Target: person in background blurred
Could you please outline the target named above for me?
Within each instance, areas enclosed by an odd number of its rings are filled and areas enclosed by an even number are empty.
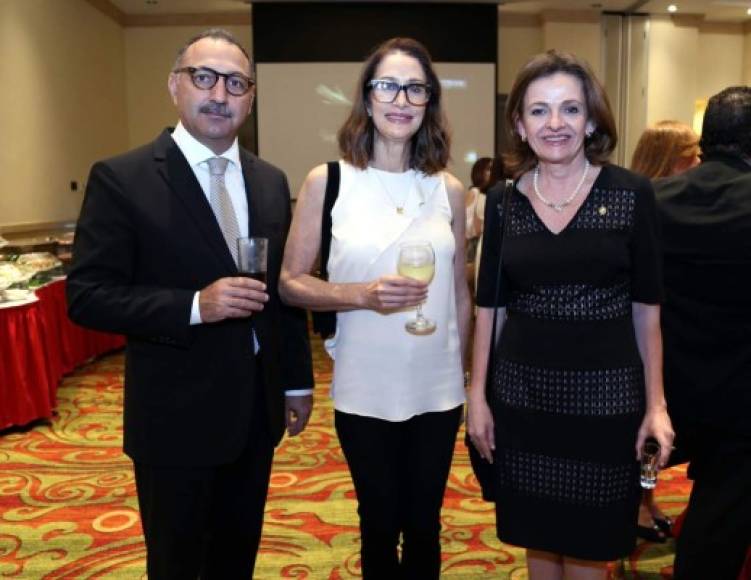
[[[472,168],[473,183],[482,179],[482,183],[471,188],[467,198],[467,245],[467,260],[471,265],[468,271],[468,279],[471,283],[471,287],[475,289],[481,256],[486,196],[487,190],[505,177],[505,167],[502,155],[498,154],[493,158],[480,158]]]
[[[501,200],[505,189],[501,183],[488,191],[483,252],[477,293],[478,303],[468,414],[468,433],[479,453],[494,466],[497,532],[501,541],[526,547],[530,579],[606,579],[607,562],[627,555],[635,546],[639,498],[639,460],[644,440],[653,436],[661,445],[660,464],[668,460],[674,436],[663,396],[659,318],[662,286],[654,194],[649,180],[607,162],[618,138],[606,93],[587,64],[573,55],[550,50],[533,58],[519,71],[508,99],[506,114],[511,144],[506,167],[517,179],[508,202]],[[495,303],[502,220],[506,220],[503,245],[502,284]],[[497,341],[491,330],[496,307],[500,329]],[[493,369],[487,369],[490,350],[494,348]],[[491,382],[486,395],[486,373],[491,372]]]
[[[467,191],[466,200],[466,220],[465,235],[467,242],[467,261],[471,263],[474,259],[476,246],[482,231],[482,218],[477,219],[478,214],[482,215],[484,212],[485,193],[489,182],[492,163],[493,159],[489,157],[480,157],[473,165],[471,172],[472,187]]]
[[[690,460],[688,474],[694,483],[682,528],[677,540],[674,574],[675,580],[738,579],[751,539],[751,302],[751,86],[736,86],[724,90],[710,99],[704,116],[701,140],[702,164],[681,174],[654,182],[663,238],[666,299],[662,315],[664,338],[664,371],[666,395],[678,436],[679,448],[685,448]]]
[[[337,434],[351,473],[357,496],[361,535],[361,566],[364,579],[439,579],[441,561],[440,512],[465,399],[462,360],[468,337],[470,301],[465,272],[465,189],[445,168],[449,157],[449,139],[441,104],[441,86],[424,45],[410,38],[394,38],[377,47],[364,64],[350,115],[338,132],[341,178],[338,196],[331,212],[331,251],[328,263],[328,282],[311,275],[319,251],[324,197],[328,176],[326,164],[312,169],[302,186],[286,248],[281,277],[282,296],[289,303],[316,310],[337,310],[336,335],[325,344],[335,361],[332,386]],[[429,241],[435,251],[435,274],[430,282],[396,274],[400,246],[415,240]],[[431,335],[408,334],[404,323],[415,318],[415,306],[421,303],[436,326]]]
[[[652,180],[679,174],[699,164],[700,160],[699,136],[687,124],[672,120],[663,120],[649,127],[642,134],[633,153],[631,167],[632,171],[639,173]],[[653,490],[643,490],[640,508],[637,535],[646,540],[663,544],[672,534],[673,520],[663,512],[655,503]],[[678,449],[671,460],[674,464],[680,462],[681,453]]]
[[[639,139],[632,157],[631,170],[652,179],[675,175],[694,167],[700,163],[699,137],[687,124],[672,120],[663,120],[647,128]]]

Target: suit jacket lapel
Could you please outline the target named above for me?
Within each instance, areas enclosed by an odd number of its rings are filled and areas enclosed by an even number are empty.
[[[248,213],[248,237],[268,237],[265,226],[265,218],[268,214],[264,209],[264,200],[266,196],[264,184],[254,169],[256,157],[240,147],[240,158],[247,199]],[[267,337],[267,316],[266,309],[253,314],[251,322],[262,350]],[[267,258],[271,260],[271,247]],[[267,263],[267,270],[272,266]]]
[[[251,154],[241,149],[240,154],[243,175],[248,203],[248,232],[250,237],[266,237],[263,217],[268,214],[263,209],[263,201],[265,198],[264,183],[258,176],[257,172],[252,169],[255,163],[255,157]]]
[[[168,185],[176,196],[182,203],[195,222],[197,230],[204,238],[230,273],[236,273],[236,267],[212,209],[192,170],[184,156],[171,137],[169,130],[165,130],[159,137],[155,143],[155,160],[158,165],[158,169]]]

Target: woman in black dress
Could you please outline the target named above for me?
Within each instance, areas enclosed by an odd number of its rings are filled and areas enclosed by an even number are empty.
[[[649,180],[606,162],[616,143],[615,126],[606,95],[587,64],[572,55],[551,51],[534,57],[518,74],[508,100],[506,115],[512,143],[507,169],[517,178],[509,201],[503,252],[503,280],[497,306],[500,335],[495,349],[493,377],[486,395],[485,381],[489,354],[503,211],[502,184],[487,194],[485,238],[478,285],[478,307],[468,411],[468,431],[477,449],[493,464],[498,536],[502,541],[526,547],[530,579],[606,578],[606,562],[628,554],[635,545],[637,513],[640,493],[638,460],[644,440],[652,436],[662,445],[660,464],[666,463],[674,437],[663,394],[659,310],[662,292],[654,196]]]

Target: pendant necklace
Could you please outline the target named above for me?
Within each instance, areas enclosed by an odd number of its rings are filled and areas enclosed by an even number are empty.
[[[397,204],[393,196],[382,179],[380,175],[378,175],[378,170],[372,167],[369,167],[372,171],[384,192],[391,203],[395,208],[397,215],[404,215],[404,207],[406,204],[407,199],[406,197],[401,205]]]
[[[563,211],[563,209],[572,203],[579,193],[588,173],[590,166],[588,159],[585,162],[585,167],[581,177],[576,187],[568,198],[566,198],[562,203],[555,203],[543,196],[539,189],[539,183],[540,165],[538,163],[533,172],[533,189],[536,196],[545,206],[549,207],[559,213]]]

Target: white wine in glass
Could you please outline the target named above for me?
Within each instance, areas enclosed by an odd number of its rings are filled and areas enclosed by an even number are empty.
[[[406,242],[400,245],[397,270],[399,275],[421,281],[429,284],[434,275],[435,263],[435,255],[432,245],[426,241],[416,241],[414,242]],[[429,334],[435,331],[436,323],[424,317],[421,310],[421,304],[417,304],[416,318],[407,322],[404,326],[409,333],[420,335]]]

